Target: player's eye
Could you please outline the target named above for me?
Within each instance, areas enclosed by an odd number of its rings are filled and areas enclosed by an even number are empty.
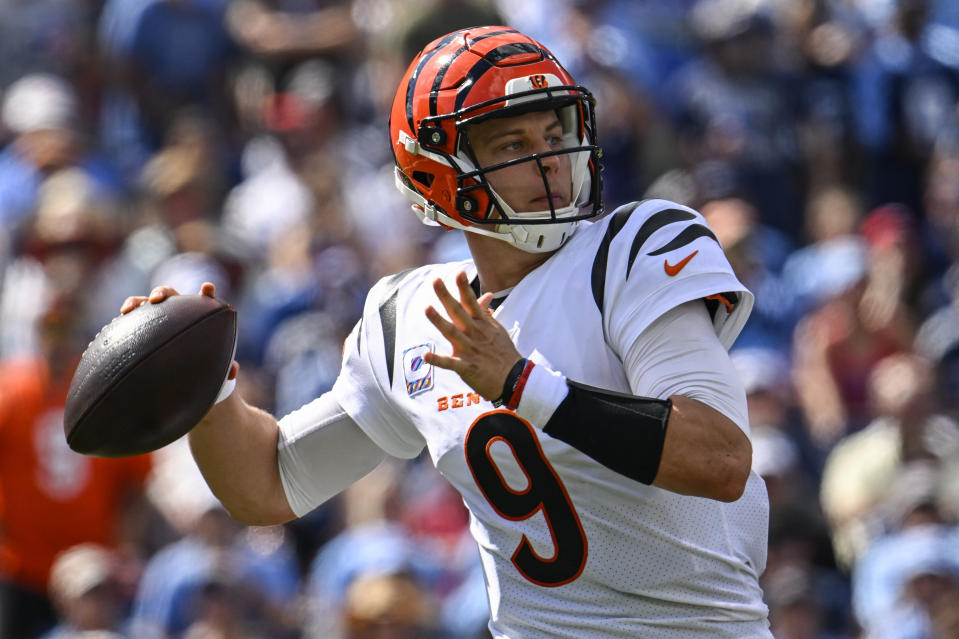
[[[516,152],[522,150],[523,146],[523,142],[518,139],[513,140],[509,140],[503,143],[498,147],[497,151],[508,152]]]

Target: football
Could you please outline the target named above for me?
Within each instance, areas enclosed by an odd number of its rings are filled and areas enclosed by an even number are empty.
[[[69,448],[83,454],[104,457],[132,456],[156,450],[176,440],[194,427],[212,406],[231,366],[236,344],[236,313],[232,306],[217,299],[201,295],[176,295],[156,304],[146,302],[128,313],[116,318],[96,335],[83,354],[71,382],[65,406],[64,429]]]

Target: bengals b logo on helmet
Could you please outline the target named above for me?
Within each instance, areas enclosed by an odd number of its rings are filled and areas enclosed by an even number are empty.
[[[497,236],[526,250],[543,251],[555,249],[566,239],[577,221],[601,214],[600,152],[596,139],[592,95],[577,84],[546,47],[510,27],[488,26],[455,31],[432,42],[413,60],[399,84],[392,107],[390,122],[390,138],[396,164],[396,186],[413,203],[413,210],[424,223]],[[507,117],[541,109],[553,109],[559,114],[567,144],[560,153],[570,153],[573,169],[573,197],[568,207],[520,217],[498,196],[484,175],[493,167],[479,167],[468,145],[464,143],[466,125],[493,117]],[[524,239],[534,225],[539,238],[536,242]],[[544,233],[557,238],[544,242]]]

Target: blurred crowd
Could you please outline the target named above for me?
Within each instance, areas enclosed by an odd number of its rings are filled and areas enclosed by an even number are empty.
[[[251,402],[282,416],[330,388],[339,368],[342,340],[359,315],[367,288],[380,277],[417,264],[467,257],[461,235],[421,227],[394,189],[386,123],[396,83],[417,50],[442,33],[473,24],[508,23],[547,44],[596,98],[607,211],[636,198],[663,197],[699,208],[714,228],[740,278],[756,295],[756,311],[731,353],[747,389],[756,470],[767,480],[771,505],[769,560],[763,583],[776,639],[952,639],[959,633],[959,3],[943,0],[0,0],[0,634],[4,639],[72,637],[346,639],[487,637],[485,589],[463,504],[425,459],[387,464],[307,517],[284,526],[246,529],[229,518],[205,487],[182,440],[144,458],[98,459],[73,454],[63,438],[63,403],[74,366],[90,338],[117,313],[124,298],[163,283],[192,294],[207,280],[239,311],[242,394]]]

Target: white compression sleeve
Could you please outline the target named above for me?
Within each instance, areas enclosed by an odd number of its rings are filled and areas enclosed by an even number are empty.
[[[279,420],[278,463],[283,487],[290,506],[297,516],[303,516],[371,471],[386,457],[386,453],[373,442],[343,410],[329,392]]]
[[[698,299],[680,305],[668,311],[654,321],[622,355],[632,391],[635,395],[662,398],[677,394],[703,402],[730,418],[748,435],[749,429],[745,391],[726,350],[717,337],[704,304]]]

